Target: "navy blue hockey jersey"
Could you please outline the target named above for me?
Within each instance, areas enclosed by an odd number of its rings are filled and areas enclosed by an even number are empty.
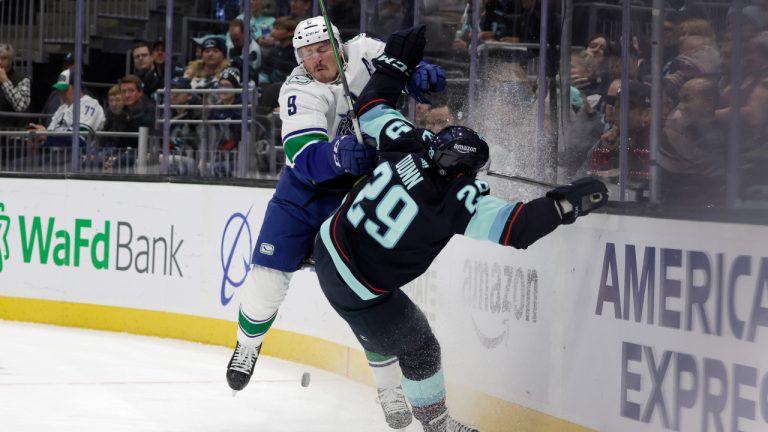
[[[399,288],[423,273],[452,237],[456,234],[525,248],[529,243],[517,245],[515,239],[528,222],[523,220],[515,227],[524,204],[515,204],[490,196],[488,183],[472,177],[459,177],[449,181],[438,175],[432,164],[427,144],[433,134],[427,130],[414,128],[399,112],[383,104],[366,112],[360,119],[362,132],[376,138],[380,156],[379,164],[370,176],[352,189],[337,212],[323,224],[320,231],[321,239],[328,250],[341,277],[362,299],[370,299]],[[545,220],[536,223],[545,225],[550,233],[561,221],[550,198],[542,198],[548,207]]]

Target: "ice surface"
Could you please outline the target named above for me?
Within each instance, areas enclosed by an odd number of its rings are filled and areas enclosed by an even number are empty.
[[[372,388],[322,370],[265,356],[259,358],[252,381],[246,389],[233,398],[225,379],[225,369],[232,351],[228,348],[160,338],[0,320],[0,432],[90,432],[200,431],[319,432],[389,432]],[[300,385],[303,372],[311,372],[311,384],[305,388]],[[408,428],[408,432],[418,432],[422,429],[414,423]]]

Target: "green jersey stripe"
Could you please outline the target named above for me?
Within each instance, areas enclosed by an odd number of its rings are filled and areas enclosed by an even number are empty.
[[[249,320],[242,311],[239,314],[239,326],[243,333],[250,337],[256,337],[262,335],[267,332],[276,318],[276,313],[270,318],[266,321],[256,322]]]
[[[287,159],[292,165],[295,155],[301,151],[303,147],[313,142],[322,141],[328,141],[328,135],[317,132],[309,132],[309,133],[298,135],[287,139],[284,143],[284,151]]]
[[[364,350],[364,352],[369,363],[370,364],[382,364],[391,362],[395,357],[391,355],[384,355],[373,352],[372,351]]]

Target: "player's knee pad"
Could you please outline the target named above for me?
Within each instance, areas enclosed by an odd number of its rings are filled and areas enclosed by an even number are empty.
[[[398,355],[401,370],[404,377],[410,380],[417,381],[421,381],[434,375],[441,369],[441,356],[440,345],[433,333],[429,331],[417,348],[409,352]]]
[[[289,285],[292,274],[272,269],[257,265],[255,265],[250,272],[249,277],[249,281],[240,288],[240,308],[249,316],[256,318],[265,318],[274,314],[284,299]]]

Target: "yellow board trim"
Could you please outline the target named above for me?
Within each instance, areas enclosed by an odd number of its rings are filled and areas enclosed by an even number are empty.
[[[180,339],[209,344],[235,347],[237,324],[232,321],[167,312],[162,312],[111,306],[0,296],[0,319],[6,320],[32,322]],[[458,418],[466,419],[485,432],[506,432],[512,430],[531,432],[587,432],[591,429],[463,387],[448,383],[448,400],[452,414]],[[372,377],[363,351],[314,337],[274,328],[266,336],[263,354],[319,368],[343,375],[353,380],[372,385]],[[453,398],[450,394],[461,395]]]

